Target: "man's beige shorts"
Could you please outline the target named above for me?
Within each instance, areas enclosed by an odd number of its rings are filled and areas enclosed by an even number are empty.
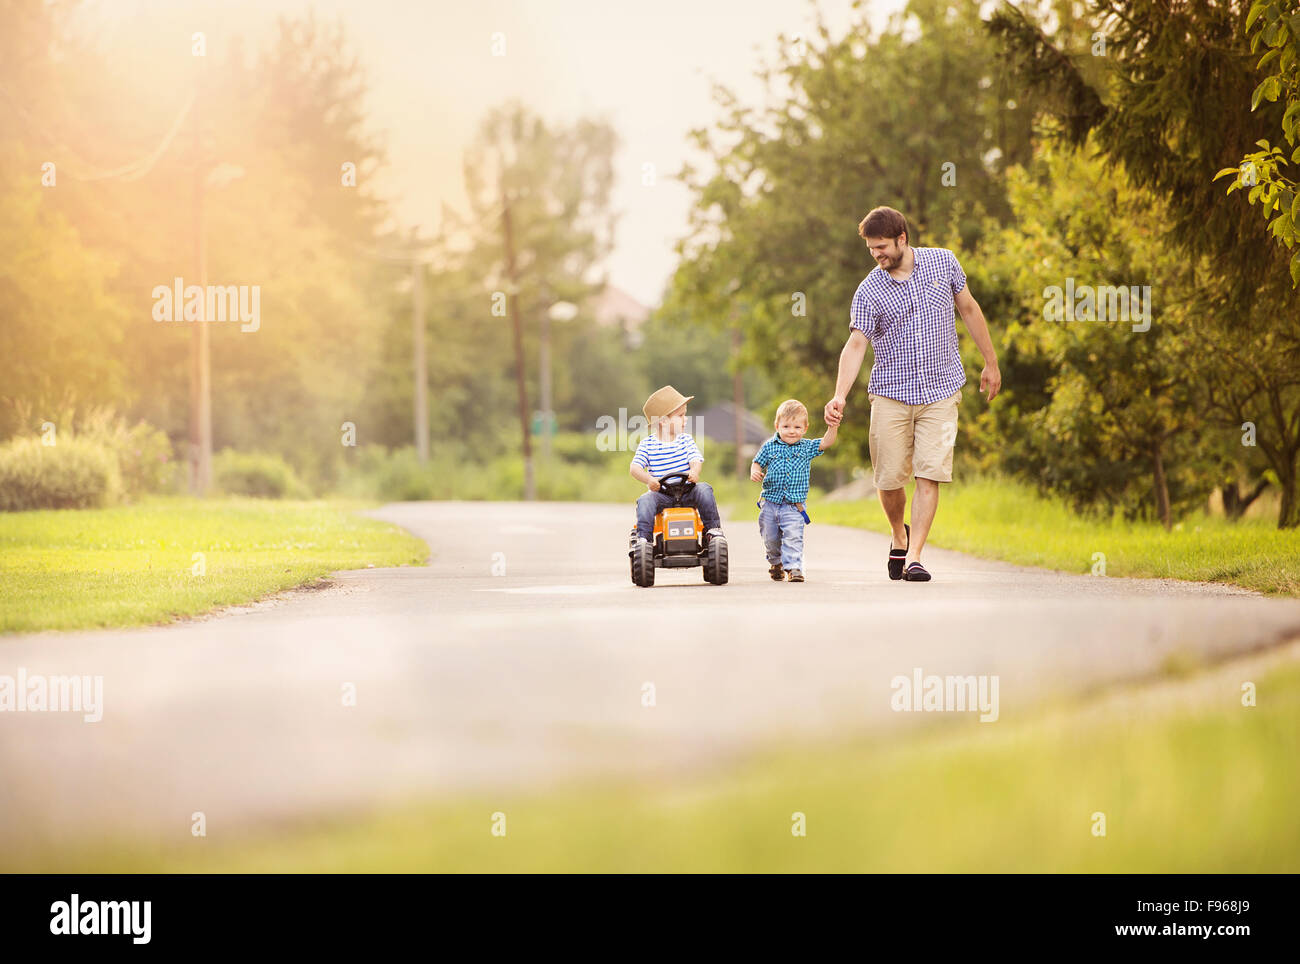
[[[871,408],[869,436],[869,447],[875,485],[878,490],[901,489],[912,476],[940,482],[952,482],[952,463],[961,390],[946,399],[923,405],[910,405],[879,395],[869,394]]]

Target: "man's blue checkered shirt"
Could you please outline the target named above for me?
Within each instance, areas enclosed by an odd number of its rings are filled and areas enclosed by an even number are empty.
[[[966,376],[959,352],[954,313],[954,296],[966,286],[966,277],[955,255],[949,249],[914,247],[915,267],[907,281],[897,281],[883,268],[876,266],[856,289],[851,306],[851,326],[870,338],[875,355],[867,391],[911,405],[928,404],[950,397],[965,385]]]
[[[806,501],[810,483],[810,461],[821,454],[820,439],[803,439],[792,445],[783,442],[775,433],[758,451],[753,461],[765,470],[762,489],[762,499],[775,503],[801,504]]]

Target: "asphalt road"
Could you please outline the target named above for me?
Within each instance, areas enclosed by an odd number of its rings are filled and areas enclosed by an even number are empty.
[[[293,592],[244,608],[171,626],[122,631],[29,634],[0,639],[0,674],[103,675],[105,713],[98,724],[69,713],[0,713],[0,838],[68,840],[118,831],[169,841],[188,839],[192,812],[204,812],[210,838],[233,826],[477,788],[540,786],[590,773],[653,776],[714,765],[770,741],[821,741],[873,732],[893,733],[934,722],[933,714],[892,712],[890,681],[899,674],[998,675],[1002,721],[1056,696],[1160,674],[1171,661],[1212,663],[1300,636],[1300,601],[1268,599],[1222,586],[1058,574],[926,549],[931,584],[888,581],[885,537],[816,523],[807,530],[805,584],[775,584],[768,577],[755,522],[730,525],[731,583],[705,585],[700,569],[660,570],[652,590],[630,585],[626,547],[632,507],[574,504],[404,503],[372,512],[425,538],[432,550],[430,566],[339,572],[325,589]],[[355,706],[343,705],[346,687],[355,687]]]

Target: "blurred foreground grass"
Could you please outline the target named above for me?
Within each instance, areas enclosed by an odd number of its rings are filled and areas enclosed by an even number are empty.
[[[135,505],[93,510],[52,510],[0,513],[0,632],[9,632],[150,624],[248,602],[273,592],[304,584],[337,570],[422,563],[428,552],[424,543],[392,525],[354,514],[365,503],[337,501],[292,502],[237,498],[203,500],[157,496]],[[203,553],[204,575],[196,575],[194,553]]]
[[[1300,767],[1300,664],[1293,661],[1256,676],[1258,707],[1240,705],[1241,675],[1223,667],[1191,680],[1127,689],[1018,721],[981,724],[972,717],[917,720],[911,734],[854,743],[770,751],[704,775],[581,784],[543,794],[488,793],[347,819],[305,820],[252,834],[227,828],[202,840],[179,828],[170,846],[122,844],[87,851],[64,844],[49,851],[0,858],[0,869],[49,871],[358,872],[484,871],[985,872],[1292,872],[1300,870]],[[792,813],[806,815],[807,837],[792,836]],[[506,836],[492,836],[493,813],[506,814]],[[1093,836],[1094,813],[1105,813],[1106,836]]]
[[[1105,575],[1224,582],[1270,594],[1300,596],[1300,530],[1280,530],[1268,519],[1248,519],[1232,523],[1222,518],[1201,514],[1187,519],[1168,532],[1158,524],[1078,516],[1062,502],[1040,496],[1029,485],[994,479],[976,479],[943,487],[930,545],[1014,563],[1081,573],[1093,571],[1095,553],[1105,554]],[[882,533],[889,532],[877,500],[837,503],[811,500],[809,511],[817,522],[858,527]]]

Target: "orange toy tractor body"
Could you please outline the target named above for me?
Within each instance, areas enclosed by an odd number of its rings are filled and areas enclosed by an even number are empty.
[[[653,587],[656,568],[702,567],[705,581],[718,586],[728,581],[728,559],[726,538],[718,535],[706,540],[700,515],[694,507],[682,505],[682,498],[695,487],[684,475],[677,473],[660,478],[661,491],[674,500],[674,504],[664,508],[656,515],[651,543],[638,545],[636,530],[632,530],[630,543],[631,579],[636,586]]]

